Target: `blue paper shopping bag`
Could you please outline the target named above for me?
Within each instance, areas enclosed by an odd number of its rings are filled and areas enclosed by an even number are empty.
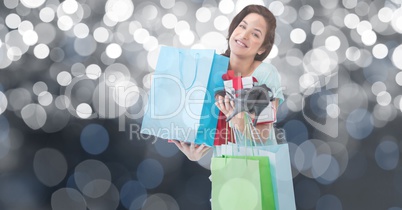
[[[214,92],[223,88],[223,83],[222,76],[227,70],[229,58],[215,54],[215,50],[197,49],[184,49],[162,46],[160,51],[156,68],[154,73],[144,116],[141,128],[141,133],[152,135],[165,139],[172,139],[200,144],[204,143],[212,147],[219,111],[215,105]]]

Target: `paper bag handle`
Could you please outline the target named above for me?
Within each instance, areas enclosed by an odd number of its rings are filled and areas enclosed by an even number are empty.
[[[195,61],[196,59],[195,68],[195,72],[194,76],[193,81],[192,81],[190,86],[186,88],[185,86],[185,90],[189,90],[194,84],[195,83],[198,72],[199,53],[195,53]],[[182,70],[184,59],[182,58],[183,56],[183,52],[179,51],[179,59],[180,77],[180,81],[182,81],[184,83],[184,78]],[[182,85],[184,86],[184,84]]]

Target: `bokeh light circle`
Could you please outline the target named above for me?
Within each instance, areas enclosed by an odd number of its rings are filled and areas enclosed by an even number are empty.
[[[49,187],[57,186],[61,181],[63,181],[66,176],[68,168],[67,162],[63,154],[59,151],[55,149],[49,148],[45,148],[38,150],[35,154],[33,161],[33,166],[36,177],[38,178],[40,182]]]
[[[319,198],[317,202],[316,209],[317,210],[343,210],[342,202],[341,202],[339,198],[334,195],[327,194]]]
[[[142,207],[141,210],[152,210],[156,209],[161,210],[179,210],[180,208],[176,200],[171,196],[167,194],[158,193],[152,195],[147,198]],[[135,210],[135,208],[130,207],[130,210]]]
[[[31,32],[33,31],[34,33],[33,28],[34,30],[33,25],[30,21],[25,20],[23,21],[19,24],[18,30],[21,35],[23,35],[27,32],[33,33]],[[37,36],[36,37],[37,39]]]
[[[344,22],[345,26],[349,28],[350,29],[355,29],[358,25],[360,21],[360,19],[356,14],[352,13],[351,13],[347,15],[346,15],[344,19]]]
[[[105,8],[106,16],[111,20],[118,22],[122,22],[128,19],[132,16],[134,9],[134,5],[132,1],[130,0],[108,0],[106,3]]]
[[[379,20],[385,23],[387,23],[391,21],[392,20],[393,12],[391,8],[387,7],[385,7],[381,8],[378,12],[378,16]]]
[[[358,140],[363,139],[370,135],[373,129],[373,121],[371,113],[369,112],[365,109],[356,109],[351,112],[348,117],[346,121],[347,130],[349,134],[349,135]]]
[[[276,16],[278,17],[279,16],[283,14],[285,9],[285,8],[282,2],[280,1],[272,1],[269,5],[268,7],[271,12]]]
[[[199,22],[204,23],[209,21],[212,15],[210,9],[206,7],[203,7],[199,8],[196,12],[196,17]]]
[[[142,206],[147,197],[147,192],[144,186],[139,182],[135,180],[131,180],[127,182],[121,187],[120,194],[121,203],[122,203],[124,207],[132,209],[141,209]]]
[[[166,9],[170,9],[174,7],[175,4],[175,0],[160,0],[160,3],[162,7]]]
[[[366,20],[364,20],[362,21],[357,24],[356,30],[362,37],[364,33],[368,31],[372,31],[372,26],[370,22]]]
[[[318,20],[314,21],[313,22],[311,25],[311,33],[315,35],[319,35],[323,33],[324,32],[324,28],[325,28],[323,23],[320,21],[316,21]]]
[[[34,55],[39,59],[44,59],[49,56],[50,50],[48,46],[44,44],[39,44],[35,46],[34,51]]]
[[[51,22],[55,17],[55,12],[52,8],[48,7],[45,7],[40,10],[39,16],[42,21],[46,23]]]
[[[395,79],[396,83],[400,86],[402,86],[402,72],[398,72],[395,77]]]
[[[109,144],[109,134],[107,130],[101,125],[97,124],[88,124],[82,131],[80,136],[80,140],[82,148],[88,153],[93,155],[97,155],[100,154],[106,150]]]
[[[161,164],[161,163],[156,160],[152,159],[144,159],[139,165],[137,169],[137,174],[138,180],[142,183],[145,188],[149,189],[153,189],[159,186],[161,183],[163,179],[164,175],[164,170]]]
[[[361,55],[361,51],[356,47],[352,46],[353,47],[349,47],[346,51],[346,58],[351,61],[358,61],[356,60],[360,59]]]
[[[328,37],[325,41],[325,46],[328,50],[333,51],[334,51],[338,50],[341,44],[339,38],[336,36],[332,36]]]
[[[70,73],[66,71],[61,71],[57,76],[57,82],[62,86],[67,86],[71,83],[72,79],[72,77]]]
[[[106,42],[109,38],[109,32],[106,28],[102,27],[99,27],[95,29],[93,33],[94,39],[98,42],[102,43]]]
[[[92,114],[92,108],[89,104],[85,103],[83,103],[79,104],[76,108],[76,113],[80,118],[85,119],[89,118]]]
[[[67,31],[71,29],[73,27],[74,23],[72,18],[68,16],[63,16],[59,17],[59,18],[57,23],[59,28],[59,29],[63,31]]]
[[[223,13],[221,14],[229,14],[233,12],[235,7],[234,2],[231,0],[222,0],[223,1],[220,1],[218,6],[219,10]]]
[[[173,29],[175,26],[177,22],[178,21],[176,16],[174,14],[168,13],[169,14],[165,14],[162,18],[162,23],[165,28],[169,29]]]
[[[76,24],[73,29],[75,36],[79,38],[84,38],[88,36],[89,32],[89,28],[86,24],[82,23],[78,23],[80,24]]]
[[[5,95],[8,99],[8,105],[7,109],[14,111],[20,111],[22,108],[30,103],[31,103],[32,99],[31,93],[27,90],[23,88],[15,88],[17,89],[8,90]]]
[[[6,95],[4,93],[0,91],[0,115],[6,110],[8,103],[8,101]]]
[[[18,5],[18,1],[14,0],[4,0],[4,5],[9,9],[13,9],[17,7]]]
[[[386,45],[382,44],[376,44],[372,49],[372,53],[374,57],[378,59],[382,59],[386,57],[388,54],[388,47]]]
[[[99,209],[105,209],[111,210],[115,209],[117,210],[120,203],[120,199],[119,192],[116,186],[109,181],[103,180],[95,180],[93,186],[90,187],[95,188],[99,187],[97,186],[109,185],[109,187],[107,191],[98,197],[92,196],[93,197],[88,196],[84,197],[87,202],[88,210]]]
[[[82,194],[78,191],[74,189],[70,188],[61,188],[54,192],[51,197],[51,202],[52,210],[65,210],[69,209],[80,210],[85,210],[87,209],[87,205],[85,199]]]
[[[21,18],[17,14],[13,13],[10,14],[9,13],[5,19],[5,23],[9,28],[14,29],[18,28],[18,26],[19,26],[21,22]]]
[[[362,39],[363,44],[368,45],[366,46],[371,46],[376,43],[377,39],[377,36],[375,32],[371,30],[368,30],[362,33],[362,35],[361,39]]]
[[[302,5],[304,6],[300,7],[299,12],[299,16],[302,18],[300,19],[306,20],[310,20],[314,15],[314,10],[312,6],[308,5]]]
[[[159,42],[158,39],[153,36],[149,36],[149,38],[144,42],[143,46],[146,51],[151,51],[155,50],[158,46]],[[192,43],[194,39],[194,35],[191,31],[187,31],[188,33],[183,34],[183,38],[185,36],[187,36],[187,39],[184,39],[189,41],[185,42],[186,45],[189,45],[189,43]]]
[[[97,198],[103,195],[108,191],[111,184],[111,173],[107,166],[103,162],[96,160],[90,159],[80,162],[75,168],[74,179],[77,186],[80,191],[85,195],[92,198]]]
[[[114,100],[119,106],[127,108],[136,104],[139,99],[141,92],[140,94],[140,90],[138,87],[135,83],[131,81],[124,80],[119,82],[115,85],[116,89],[113,93],[113,98]]]
[[[292,41],[293,42],[297,44],[299,44],[303,43],[306,39],[306,34],[304,30],[300,28],[295,28],[297,29],[292,30],[290,34],[290,37]]]
[[[177,16],[183,16],[187,13],[188,9],[188,7],[186,3],[181,1],[176,1],[173,8],[172,9],[173,13]]]
[[[39,93],[38,98],[38,102],[43,106],[49,106],[53,101],[53,97],[51,93],[46,91],[42,91],[44,92]]]
[[[177,35],[180,35],[182,32],[190,30],[190,24],[186,21],[181,20],[180,22],[179,20],[175,26],[174,30]]]
[[[291,120],[287,122],[283,127],[286,131],[287,142],[291,142],[299,145],[300,144],[306,140],[308,139],[308,132],[307,128],[305,124],[298,120]]]
[[[115,43],[113,43],[109,44],[106,48],[106,55],[111,58],[114,59],[115,59],[121,56],[122,52],[122,48],[120,47],[121,46]]]
[[[23,39],[24,43],[30,46],[31,46],[37,43],[38,39],[38,35],[35,31],[31,30],[27,31],[23,34]]]
[[[377,147],[375,151],[375,159],[378,166],[384,170],[392,170],[396,168],[399,163],[400,157],[400,153],[398,148],[398,144],[394,141],[385,139],[385,140],[380,142]]]
[[[377,98],[377,102],[379,105],[386,106],[390,104],[392,99],[392,97],[389,92],[384,91],[382,91],[378,93]]]
[[[102,72],[101,67],[100,69],[99,65],[95,64],[90,64],[90,65],[86,67],[85,72],[86,76],[89,78],[94,80],[99,78],[101,76]]]
[[[21,0],[21,2],[25,7],[30,8],[36,8],[41,6],[45,1],[46,0]]]
[[[402,44],[400,45],[394,49],[392,56],[392,61],[395,66],[396,67],[401,70],[402,70],[402,59],[400,59],[402,56]]]
[[[217,17],[214,20],[214,25],[217,30],[222,31],[227,30],[227,27],[228,29],[230,23],[229,19],[225,16],[222,15]]]
[[[78,3],[74,0],[65,0],[61,5],[61,6],[63,10],[66,14],[71,14],[75,13],[78,9]]]
[[[312,173],[314,178],[317,178],[322,175],[328,170],[331,160],[331,156],[327,154],[320,154],[313,158],[312,165]]]
[[[147,30],[143,28],[140,28],[136,30],[133,35],[134,36],[134,40],[139,43],[142,44],[146,42],[150,35],[149,34],[148,30]]]
[[[37,104],[29,104],[23,107],[21,111],[21,115],[23,119],[27,126],[29,126],[31,129],[36,130],[41,128],[45,125],[47,118],[47,114],[44,108],[41,106]]]
[[[158,141],[154,144],[155,148],[160,155],[167,158],[169,157],[173,157],[175,155],[179,152],[178,148],[173,144],[169,143],[166,141]]]

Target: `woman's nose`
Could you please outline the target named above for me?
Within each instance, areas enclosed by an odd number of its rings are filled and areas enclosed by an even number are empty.
[[[245,30],[241,33],[241,37],[244,39],[248,39],[249,33],[247,30]]]

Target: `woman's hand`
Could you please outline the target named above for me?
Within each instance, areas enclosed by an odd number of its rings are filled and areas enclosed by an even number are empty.
[[[197,161],[201,159],[210,149],[212,147],[207,146],[204,144],[200,145],[196,145],[193,143],[189,144],[183,141],[171,140],[187,157],[189,160],[193,161]]]
[[[230,100],[229,96],[226,95],[225,97],[219,96],[215,98],[216,100],[215,104],[222,113],[227,117],[231,115],[234,111],[234,102]]]
[[[218,108],[226,117],[227,118],[233,114],[235,105],[234,101],[230,99],[228,95],[225,95],[225,97],[219,96],[218,96],[215,98],[216,100],[215,104]],[[243,115],[244,117],[244,112],[239,112],[230,120],[231,124],[231,126],[241,131],[243,131],[244,127],[244,122]]]

